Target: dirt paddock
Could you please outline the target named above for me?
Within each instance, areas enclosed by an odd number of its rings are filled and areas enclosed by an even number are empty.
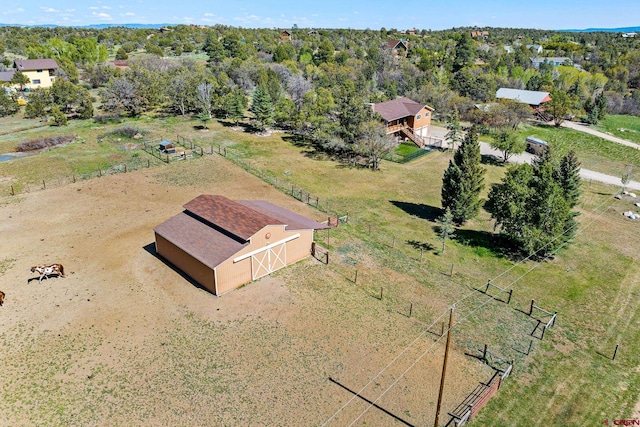
[[[0,289],[7,294],[0,311],[0,333],[2,376],[0,383],[0,425],[321,425],[354,395],[329,380],[330,376],[351,390],[359,390],[423,331],[406,318],[382,309],[375,299],[353,290],[343,278],[311,258],[218,298],[189,282],[154,254],[153,227],[182,210],[182,205],[201,193],[221,194],[233,199],[264,199],[322,221],[323,215],[277,191],[219,157],[100,178],[17,196],[0,198]],[[443,347],[441,343],[376,403],[414,426],[432,422],[438,389]],[[456,351],[451,362],[441,420],[476,384],[490,376],[487,369]],[[373,401],[435,341],[428,333],[362,394]],[[64,264],[66,277],[37,281],[29,270],[32,265],[56,262]],[[348,425],[369,406],[357,397],[327,425]],[[389,425],[398,423],[378,409],[371,408],[354,425]]]

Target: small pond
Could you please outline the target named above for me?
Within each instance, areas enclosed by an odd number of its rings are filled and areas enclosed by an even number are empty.
[[[17,159],[30,156],[31,155],[36,154],[34,153],[14,152],[10,153],[0,154],[0,162],[8,161]]]

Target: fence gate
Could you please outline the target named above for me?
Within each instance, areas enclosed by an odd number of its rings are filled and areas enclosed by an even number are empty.
[[[258,279],[286,266],[286,242],[282,243],[283,244],[268,248],[251,256],[252,272],[252,280]]]

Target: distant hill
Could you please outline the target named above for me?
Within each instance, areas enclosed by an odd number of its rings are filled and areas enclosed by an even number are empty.
[[[127,24],[96,24],[81,26],[73,26],[71,27],[78,28],[101,29],[115,27],[137,28],[142,29],[154,29],[169,26],[178,25],[176,24],[168,24],[164,23],[160,24],[148,24],[131,23]],[[19,27],[37,27],[52,28],[57,27],[60,25],[51,24],[33,25],[7,24],[0,23],[0,27],[12,26]]]
[[[570,29],[556,30],[562,32],[619,32],[623,33],[632,32],[640,32],[640,26],[633,27],[609,28],[598,28],[576,29]]]

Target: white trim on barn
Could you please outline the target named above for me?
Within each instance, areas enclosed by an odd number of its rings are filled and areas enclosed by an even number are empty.
[[[247,253],[233,259],[233,262],[236,263],[250,257],[279,245],[298,238],[300,237],[300,232],[279,241],[270,244],[263,247]]]

